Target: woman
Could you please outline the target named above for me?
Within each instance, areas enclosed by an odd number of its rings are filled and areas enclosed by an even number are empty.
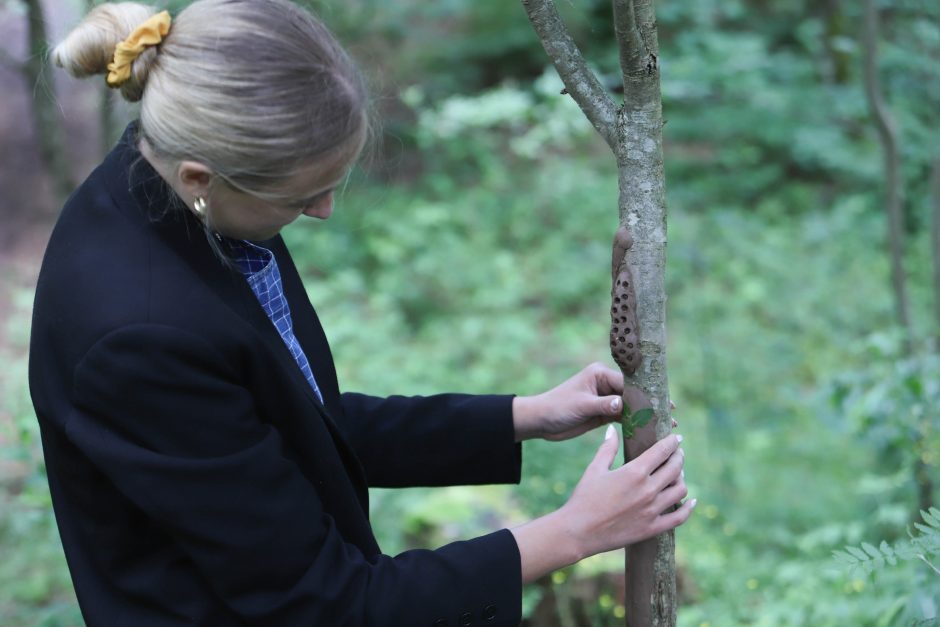
[[[278,231],[301,215],[325,219],[332,213],[333,189],[343,180],[368,136],[365,88],[352,62],[321,23],[286,0],[199,0],[173,18],[138,4],[99,5],[52,53],[55,61],[75,76],[101,74],[130,101],[142,100],[140,116],[109,155],[68,200],[49,243],[37,289],[31,344],[30,385],[39,421],[56,516],[82,612],[89,625],[517,625],[521,618],[521,584],[592,554],[623,546],[679,525],[687,518],[695,501],[673,507],[686,496],[678,438],[671,435],[625,467],[609,470],[619,445],[612,429],[564,508],[526,524],[434,550],[413,550],[393,557],[381,554],[368,519],[368,487],[519,482],[522,439],[568,439],[618,417],[620,374],[595,364],[556,388],[534,397],[447,395],[379,398],[339,391],[329,346]]]

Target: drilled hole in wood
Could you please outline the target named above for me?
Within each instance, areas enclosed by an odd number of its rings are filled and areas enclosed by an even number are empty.
[[[628,343],[627,346],[629,348],[634,348],[634,344],[632,343]],[[621,340],[622,341],[623,341],[622,337]]]
[[[619,351],[620,354],[625,354],[626,352],[626,350],[621,348]]]
[[[615,297],[614,302],[616,303],[620,303],[621,301],[620,297]]]
[[[628,334],[632,331],[631,330],[630,328],[626,328],[625,331],[626,334]]]
[[[618,341],[622,343],[625,342],[625,338],[623,336],[619,336],[621,337],[618,337]],[[632,344],[629,344],[628,347],[632,348]]]
[[[628,355],[627,358],[628,361],[632,361],[633,359],[633,355]]]

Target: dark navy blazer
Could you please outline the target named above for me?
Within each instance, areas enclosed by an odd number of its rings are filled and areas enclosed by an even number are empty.
[[[511,397],[456,395],[380,398],[339,392],[329,346],[281,237],[264,242],[277,256],[298,339],[310,360],[325,401],[320,403],[241,274],[215,258],[200,224],[136,150],[136,125],[131,125],[119,144],[68,200],[49,242],[37,287],[30,351],[30,387],[39,422],[55,514],[82,612],[90,626],[370,626],[519,625],[521,614],[521,575],[518,548],[508,529],[434,550],[412,550],[393,557],[381,554],[368,519],[368,486],[396,487],[519,482],[521,452],[513,437]]]

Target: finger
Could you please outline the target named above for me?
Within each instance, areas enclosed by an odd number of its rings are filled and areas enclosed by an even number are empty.
[[[619,395],[623,393],[623,374],[619,371],[611,368],[602,364],[598,364],[598,366],[594,371],[597,392],[604,395],[615,394]]]
[[[619,437],[614,425],[609,425],[605,435],[605,439],[588,468],[589,471],[596,472],[605,472],[609,470],[616,456],[619,449]]]
[[[678,481],[681,475],[684,462],[684,451],[679,447],[662,466],[658,468],[652,473],[653,485],[656,490],[663,490],[668,486]]]
[[[677,527],[685,522],[689,517],[697,504],[697,499],[690,499],[684,503],[674,511],[659,516],[654,523],[652,528],[654,536]]]
[[[677,450],[682,439],[682,435],[670,435],[658,441],[643,453],[631,462],[634,467],[648,475],[660,466]]]
[[[605,396],[597,399],[597,409],[594,413],[597,415],[615,416],[620,414],[622,406],[622,400],[620,396]]]
[[[658,494],[653,501],[653,511],[668,513],[672,511],[688,494],[688,489],[684,481],[679,480],[675,485],[669,487]]]

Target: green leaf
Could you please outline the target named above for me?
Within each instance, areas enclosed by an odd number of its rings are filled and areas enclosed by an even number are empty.
[[[846,550],[854,556],[861,562],[866,562],[870,560],[870,558],[865,552],[860,549],[856,547],[850,546],[846,546]]]
[[[841,563],[846,566],[854,566],[858,564],[858,560],[847,552],[838,550],[833,550],[832,552],[835,559]]]
[[[631,421],[638,427],[643,427],[651,420],[654,415],[654,412],[652,408],[646,408],[638,411],[632,416]]]
[[[923,519],[930,526],[940,530],[940,516],[935,516],[932,512],[928,512],[921,510],[920,512]],[[932,510],[936,510],[936,508],[931,508]]]
[[[891,547],[887,542],[883,540],[880,545],[879,548],[881,552],[885,557],[887,561],[891,566],[895,566],[897,562],[894,551]]]
[[[885,560],[876,547],[868,543],[862,543],[862,547],[873,559],[872,567],[875,569],[883,568],[885,564]]]

